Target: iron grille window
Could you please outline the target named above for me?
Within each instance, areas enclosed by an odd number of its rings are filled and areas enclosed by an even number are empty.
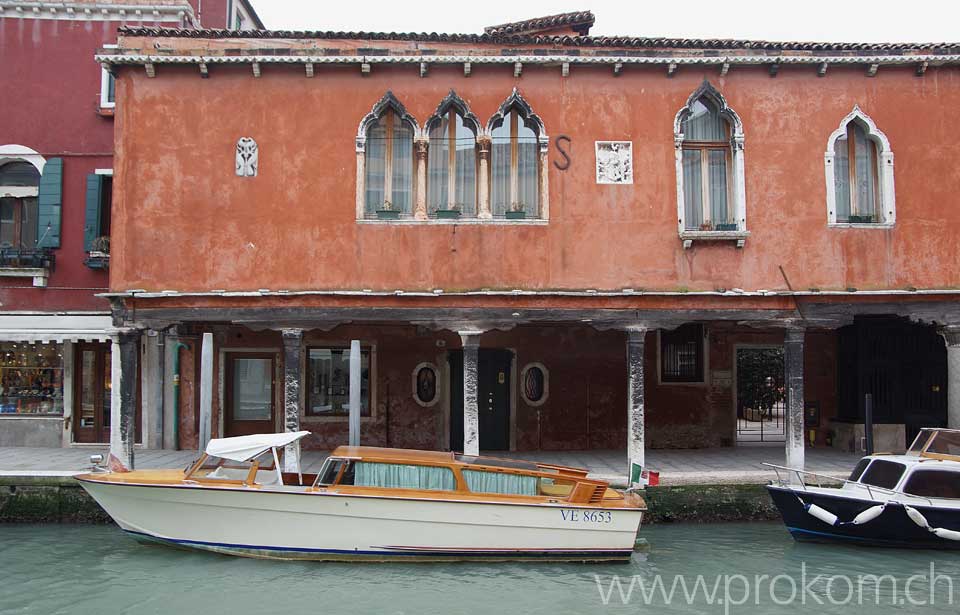
[[[688,324],[680,327],[673,331],[661,331],[660,338],[660,356],[661,382],[668,383],[700,383],[704,381],[704,337],[703,326],[698,324]]]

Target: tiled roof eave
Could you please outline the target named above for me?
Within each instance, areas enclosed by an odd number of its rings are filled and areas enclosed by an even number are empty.
[[[516,34],[485,34],[368,32],[266,30],[242,31],[207,29],[185,29],[158,27],[124,27],[119,28],[119,36],[139,37],[214,39],[312,39],[452,43],[503,45],[543,45],[586,48],[593,47],[662,50],[675,50],[682,49],[707,51],[738,50],[750,52],[766,51],[781,52],[801,51],[826,53],[831,52],[856,52],[861,53],[935,51],[960,53],[960,42],[901,43],[874,43],[775,41],[729,39],[696,39],[656,37],[593,36]]]
[[[186,54],[180,55],[158,54],[115,53],[95,55],[96,61],[110,65],[174,64],[218,64],[275,63],[350,64],[358,63],[381,64],[403,64],[408,63],[453,64],[469,62],[475,64],[553,64],[565,62],[578,65],[605,64],[660,65],[697,65],[842,64],[912,65],[926,62],[933,66],[960,63],[960,54],[929,54],[821,55],[669,55],[647,56],[613,55],[591,56],[547,55],[423,55],[419,54],[397,55],[324,55],[301,54],[279,55],[248,55]]]

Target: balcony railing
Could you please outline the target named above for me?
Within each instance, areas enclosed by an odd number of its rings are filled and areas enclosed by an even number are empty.
[[[48,248],[21,248],[5,247],[0,249],[0,268],[9,269],[43,269],[49,271],[53,270],[55,265],[55,256],[52,250]]]

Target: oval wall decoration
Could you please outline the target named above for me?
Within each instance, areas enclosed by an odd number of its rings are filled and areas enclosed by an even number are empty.
[[[541,363],[531,363],[524,368],[521,379],[521,392],[525,402],[529,405],[536,406],[542,405],[546,400],[548,393],[548,374],[546,369]]]
[[[430,406],[436,403],[439,397],[439,388],[438,384],[439,376],[436,366],[429,363],[421,363],[415,369],[413,373],[413,381],[414,397],[418,404],[425,406]]]

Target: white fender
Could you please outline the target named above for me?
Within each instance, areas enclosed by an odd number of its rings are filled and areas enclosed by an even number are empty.
[[[805,505],[806,511],[811,515],[829,525],[833,526],[837,524],[838,520],[837,516],[822,508],[813,503]]]
[[[922,528],[926,529],[930,529],[929,524],[924,516],[919,511],[912,507],[904,505],[904,507],[907,513],[911,520],[913,520],[915,524]]]
[[[937,537],[950,540],[956,541],[960,541],[960,531],[951,530],[943,528],[936,528],[931,530]]]
[[[858,514],[852,521],[852,524],[857,525],[861,525],[869,522],[875,519],[883,513],[885,506],[883,505],[879,505],[867,509]]]

